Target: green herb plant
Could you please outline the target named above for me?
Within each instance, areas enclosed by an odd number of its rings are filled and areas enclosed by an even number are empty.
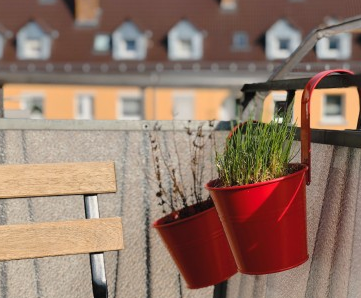
[[[216,152],[216,165],[219,177],[219,187],[225,187],[252,184],[277,178],[286,175],[291,172],[297,170],[289,164],[291,160],[291,149],[295,134],[296,128],[295,124],[290,124],[292,119],[292,113],[290,108],[288,112],[283,114],[283,119],[277,117],[269,123],[265,123],[255,122],[251,119],[243,124],[238,124],[228,137],[223,152]]]

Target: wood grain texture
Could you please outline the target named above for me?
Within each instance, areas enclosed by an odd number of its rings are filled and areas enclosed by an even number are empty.
[[[80,162],[78,163],[33,164],[25,165],[0,165],[0,198],[18,198],[25,197],[48,196],[79,194],[95,194],[116,192],[116,186],[114,162]]]
[[[38,223],[0,226],[0,261],[55,256],[99,252],[117,250],[123,249],[123,239],[121,218],[104,218],[100,219],[91,219],[57,222]]]

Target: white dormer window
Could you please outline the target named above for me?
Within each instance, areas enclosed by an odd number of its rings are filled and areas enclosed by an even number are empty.
[[[343,33],[335,35],[329,37],[320,39],[316,44],[316,54],[319,59],[331,59],[342,60],[351,58],[352,44],[352,37],[351,33]],[[331,26],[339,23],[339,21],[333,18],[327,18],[325,21],[326,25]]]
[[[294,50],[298,47],[301,42],[301,34],[298,30],[293,27],[285,20],[278,20],[266,33],[266,55],[267,59],[271,60],[278,59],[285,59],[289,57]]]
[[[113,58],[116,60],[140,60],[146,58],[147,44],[147,39],[146,35],[139,30],[131,21],[126,22],[116,30],[114,32],[112,35],[113,53]]]
[[[184,20],[185,21],[181,21],[170,30],[168,34],[168,56],[170,60],[198,60],[202,58],[203,54],[203,34],[198,30],[189,22]]]
[[[17,35],[17,58],[23,60],[27,59],[36,60],[45,60],[50,57],[51,49],[51,38],[49,34],[46,34],[38,24],[34,22],[30,22],[19,31]]]
[[[328,38],[324,38],[318,41],[316,45],[316,54],[319,59],[335,59],[339,60],[348,59],[351,57],[351,46],[352,38],[350,33],[343,33],[341,34],[335,35]]]

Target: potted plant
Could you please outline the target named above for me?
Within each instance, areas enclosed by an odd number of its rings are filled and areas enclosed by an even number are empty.
[[[156,127],[154,132],[150,134],[152,154],[157,187],[155,196],[159,199],[159,204],[163,209],[164,216],[154,222],[153,226],[157,231],[186,282],[188,288],[195,289],[217,284],[229,278],[238,271],[221,223],[213,203],[209,196],[202,191],[205,162],[205,155],[206,141],[214,142],[213,131],[213,122],[208,122],[211,129],[210,134],[205,134],[202,125],[194,132],[187,126],[188,145],[190,160],[181,160],[177,145],[174,140],[175,154],[170,155],[166,148],[162,147],[157,132],[160,128]],[[187,184],[185,177],[191,177],[191,183]],[[184,163],[189,164],[187,168]]]
[[[223,152],[217,152],[215,161],[218,173],[218,178],[207,183],[206,187],[210,193],[220,217],[234,256],[240,272],[250,274],[265,274],[277,272],[292,268],[305,262],[308,258],[307,248],[305,175],[308,168],[305,164],[291,164],[292,154],[291,148],[295,133],[295,125],[290,125],[292,115],[290,109],[282,118],[266,123],[255,122],[251,120],[237,126],[228,136]]]

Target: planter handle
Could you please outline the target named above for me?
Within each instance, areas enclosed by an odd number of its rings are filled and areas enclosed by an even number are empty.
[[[301,163],[305,164],[309,167],[306,173],[306,184],[309,185],[311,181],[311,144],[310,121],[310,102],[311,96],[313,91],[321,80],[325,77],[336,73],[345,74],[349,74],[353,75],[354,73],[350,71],[341,69],[336,69],[334,70],[329,70],[321,72],[312,77],[308,82],[305,87],[302,94],[301,109]]]

